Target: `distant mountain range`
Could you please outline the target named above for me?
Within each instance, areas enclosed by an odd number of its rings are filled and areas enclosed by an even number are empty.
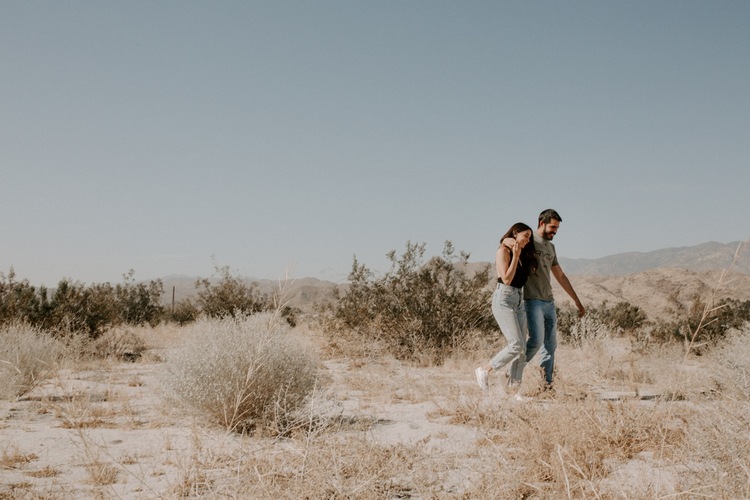
[[[740,246],[739,242],[725,244],[711,242],[689,247],[671,248],[647,252],[630,252],[594,259],[568,259],[561,257],[560,262],[582,301],[589,306],[599,305],[605,301],[610,304],[625,301],[640,307],[651,317],[671,317],[684,311],[697,294],[705,298],[716,288],[716,298],[729,297],[741,300],[750,300],[750,248],[743,248],[736,260],[735,254]],[[290,305],[311,313],[314,305],[331,299],[333,290],[347,285],[311,278],[298,278],[288,283],[285,296]],[[195,286],[198,277],[178,276],[162,277],[165,292],[164,304],[171,303],[173,291],[176,301],[195,296],[198,291]],[[256,282],[262,293],[270,293],[280,285],[278,281],[247,278],[247,282]],[[555,283],[555,299],[562,305],[572,303],[563,290]],[[490,263],[476,262],[467,266],[468,271],[477,270]],[[732,274],[720,282],[722,272],[732,264]]]
[[[673,319],[684,314],[697,296],[706,302],[713,296],[717,300],[727,297],[742,300],[750,300],[750,248],[742,242],[722,243],[710,242],[694,246],[662,249],[650,252],[630,252],[608,256],[597,259],[567,259],[561,256],[560,263],[565,272],[569,276],[578,296],[587,307],[598,306],[605,302],[609,304],[628,302],[639,307],[651,318]],[[553,289],[556,303],[573,307],[572,301],[553,279]],[[722,277],[722,272],[731,266],[730,273]]]
[[[600,276],[632,274],[654,269],[667,268],[675,268],[699,271],[721,270],[730,267],[741,242],[734,242],[725,244],[716,242],[709,242],[694,246],[662,249],[649,252],[631,252],[612,255],[596,259],[571,259],[560,256],[560,263],[567,275],[596,275]],[[750,274],[750,259],[747,255],[748,249],[744,248],[739,257],[734,263],[733,270],[745,274]]]

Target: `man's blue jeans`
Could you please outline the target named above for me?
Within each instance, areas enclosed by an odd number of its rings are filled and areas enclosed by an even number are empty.
[[[534,299],[525,300],[528,329],[528,336],[525,356],[527,364],[540,349],[542,350],[540,364],[544,371],[545,382],[549,385],[553,383],[554,361],[554,356],[557,345],[557,333],[556,328],[557,322],[555,305],[554,301],[546,301]],[[511,377],[516,378],[516,371],[524,369],[518,363],[514,362],[511,368]]]

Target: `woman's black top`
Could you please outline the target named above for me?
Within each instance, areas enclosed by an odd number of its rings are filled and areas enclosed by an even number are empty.
[[[523,264],[523,262],[519,260],[515,274],[512,281],[509,286],[517,288],[522,288],[526,282],[529,275],[530,270],[528,266]],[[498,277],[498,283],[503,283],[502,279]]]

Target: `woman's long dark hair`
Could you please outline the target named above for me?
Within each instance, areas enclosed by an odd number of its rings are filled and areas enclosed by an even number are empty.
[[[517,222],[500,238],[500,246],[506,238],[514,238],[517,234],[528,230],[532,232],[531,238],[526,246],[522,250],[520,258],[520,261],[522,265],[527,267],[532,272],[536,270],[538,266],[538,261],[535,254],[535,250],[533,234],[533,229],[527,225],[521,222]]]

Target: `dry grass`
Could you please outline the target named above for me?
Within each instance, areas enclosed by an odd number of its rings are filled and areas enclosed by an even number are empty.
[[[61,473],[59,469],[56,469],[49,466],[45,466],[44,468],[34,471],[30,471],[26,472],[27,475],[36,478],[48,478],[57,476]]]
[[[16,469],[20,466],[28,464],[38,459],[37,455],[33,453],[23,453],[16,445],[10,449],[4,449],[0,458],[0,468],[9,469]]]
[[[109,463],[96,461],[88,464],[89,482],[94,485],[110,485],[117,482],[119,473],[117,467]]]

